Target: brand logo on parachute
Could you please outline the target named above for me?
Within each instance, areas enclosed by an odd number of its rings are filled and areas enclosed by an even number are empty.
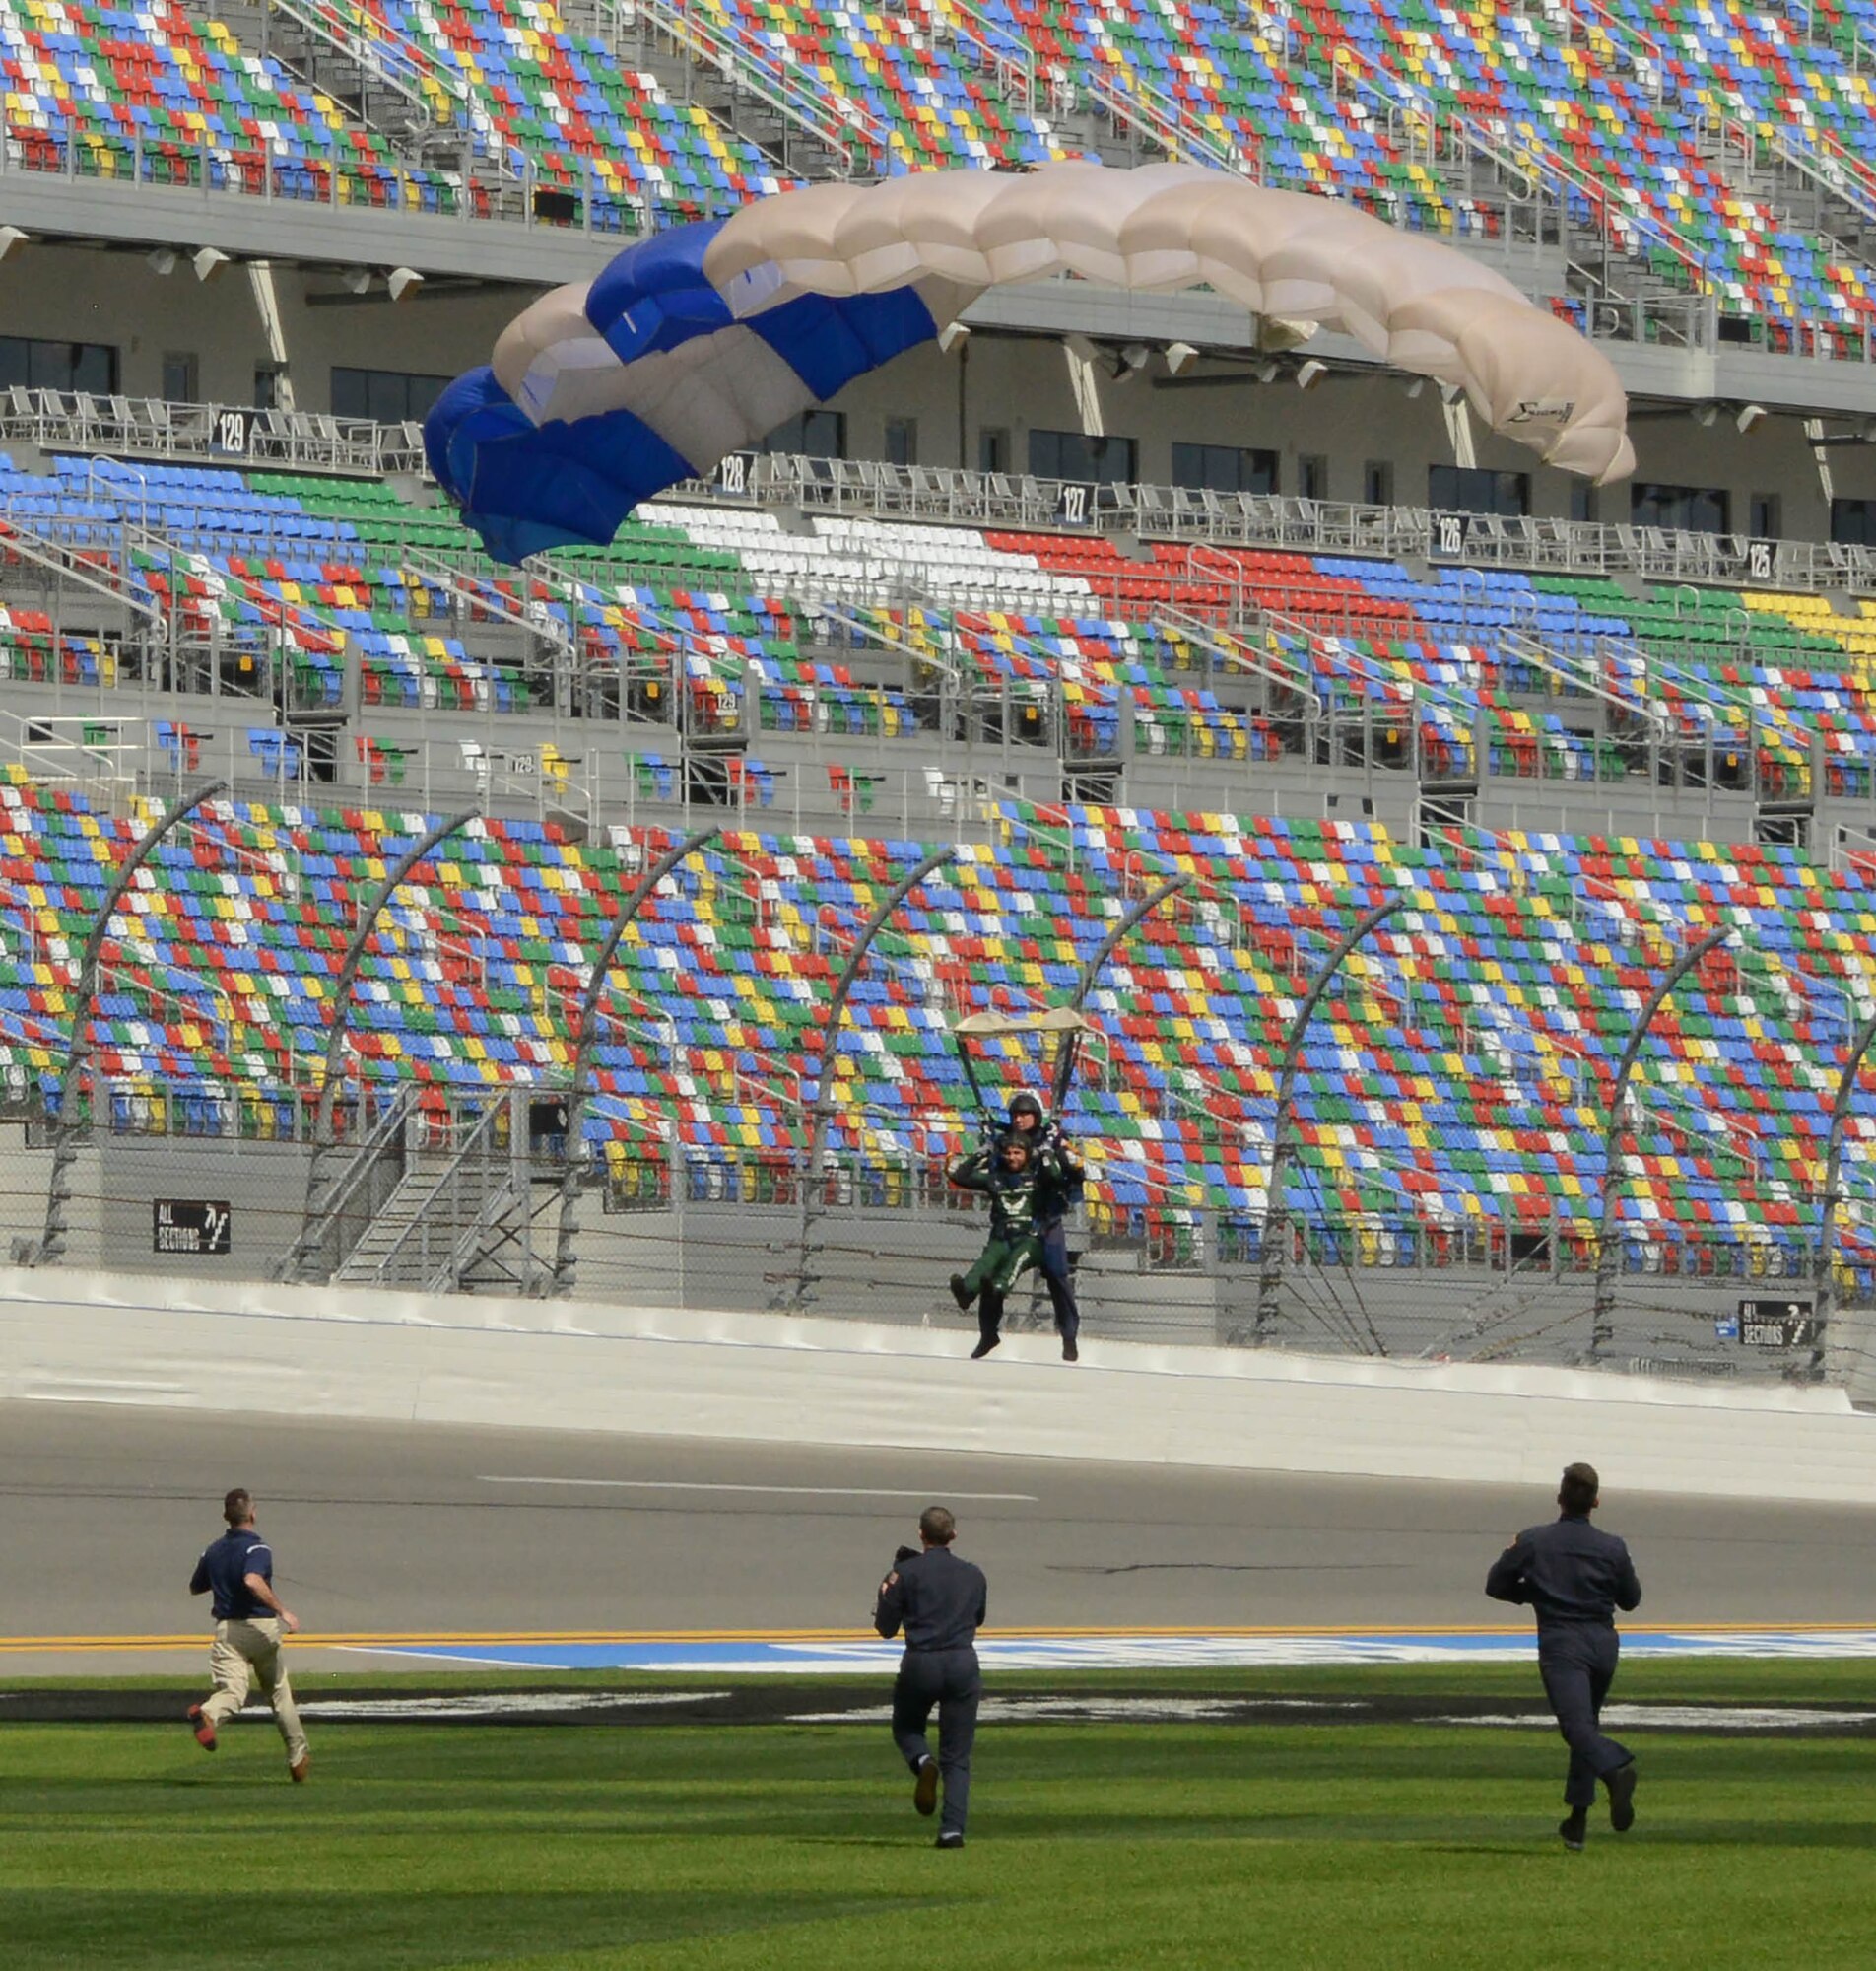
[[[1518,425],[1542,422],[1561,425],[1569,423],[1576,408],[1574,400],[1558,398],[1540,398],[1536,399],[1519,399],[1511,415],[1505,422],[1508,425]]]

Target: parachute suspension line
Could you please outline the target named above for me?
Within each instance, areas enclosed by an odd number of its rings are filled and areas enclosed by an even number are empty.
[[[987,1137],[993,1132],[994,1124],[991,1111],[980,1086],[969,1041],[963,1037],[958,1037],[958,1052],[979,1115],[981,1131]]]

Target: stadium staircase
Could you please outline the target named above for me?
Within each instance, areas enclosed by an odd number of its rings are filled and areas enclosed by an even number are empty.
[[[453,170],[499,181],[515,175],[491,124],[461,75],[433,49],[404,34],[357,0],[235,0],[211,8],[201,0],[202,9],[227,26],[239,42],[338,102],[361,128],[378,133],[415,168]]]
[[[517,1168],[509,1140],[513,1104],[498,1101],[464,1121],[413,1122],[419,1146],[409,1149],[404,1177],[370,1220],[332,1277],[338,1284],[431,1293],[459,1292],[481,1286],[515,1291],[532,1285],[533,1271],[515,1257],[523,1251],[531,1194],[525,1164]]]
[[[736,32],[713,10],[690,0],[636,0],[629,8],[615,0],[585,0],[566,10],[570,23],[585,27],[617,54],[656,77],[673,101],[704,110],[769,160],[778,178],[815,180],[875,175],[891,151],[886,128],[862,105],[834,99],[759,40]]]

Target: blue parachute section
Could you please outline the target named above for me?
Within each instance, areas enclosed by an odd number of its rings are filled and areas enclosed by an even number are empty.
[[[694,467],[636,416],[627,410],[540,426],[529,422],[485,365],[453,381],[425,419],[425,443],[431,470],[494,558],[511,564],[553,547],[576,544],[606,546],[637,503],[692,475]]]
[[[728,300],[704,275],[704,257],[722,221],[675,228],[623,250],[589,286],[582,328],[546,355],[580,374],[586,401],[611,400],[613,406],[572,420],[534,421],[486,365],[452,381],[424,424],[427,455],[436,478],[495,558],[508,563],[561,544],[606,545],[638,503],[687,478],[709,472],[723,452],[757,443],[797,409],[833,396],[849,382],[939,332],[930,310],[909,287],[857,297],[797,296],[736,316]],[[713,387],[705,377],[732,378],[736,386]]]

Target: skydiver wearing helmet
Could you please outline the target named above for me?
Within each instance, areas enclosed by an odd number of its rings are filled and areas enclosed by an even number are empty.
[[[1035,1217],[1038,1257],[1036,1263],[1047,1287],[1065,1361],[1078,1361],[1079,1313],[1069,1266],[1064,1223],[1067,1213],[1081,1198],[1086,1170],[1056,1122],[1051,1121],[1038,1097],[1026,1090],[1014,1096],[1009,1107],[1009,1130],[1013,1135],[1036,1143],[1045,1162],[1038,1184]]]
[[[1040,1159],[1032,1156],[1030,1144],[1014,1134],[1004,1133],[991,1144],[954,1163],[949,1175],[952,1186],[987,1195],[992,1226],[982,1252],[968,1273],[951,1275],[949,1287],[960,1308],[969,1311],[974,1301],[978,1307],[979,1338],[971,1359],[981,1359],[998,1345],[1006,1294],[1022,1272],[1038,1263],[1039,1248],[1035,1229],[1035,1207],[1041,1174]]]
[[[1083,1169],[1055,1128],[1047,1125],[1041,1104],[1032,1095],[1019,1095],[1011,1105],[1009,1126],[991,1146],[957,1162],[949,1177],[955,1187],[986,1193],[990,1201],[991,1231],[982,1253],[968,1274],[953,1274],[950,1288],[961,1309],[978,1305],[979,1340],[972,1359],[980,1359],[998,1345],[1006,1295],[1023,1272],[1037,1266],[1048,1283],[1065,1361],[1078,1361],[1078,1312],[1068,1280],[1062,1219],[1081,1188]]]

